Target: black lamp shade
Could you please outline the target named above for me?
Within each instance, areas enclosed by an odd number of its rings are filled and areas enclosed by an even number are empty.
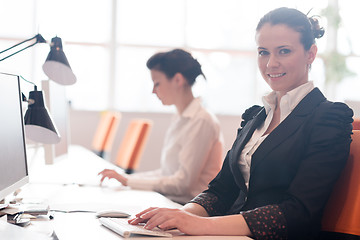
[[[25,121],[25,129],[26,137],[34,141],[47,144],[55,144],[60,142],[61,138],[44,104],[44,100],[42,91],[35,91],[37,90],[29,92],[29,105],[24,117]]]
[[[71,85],[76,82],[76,78],[63,51],[62,43],[61,38],[57,37],[53,37],[51,43],[51,49],[45,62],[42,68],[46,75],[52,80],[62,85]]]

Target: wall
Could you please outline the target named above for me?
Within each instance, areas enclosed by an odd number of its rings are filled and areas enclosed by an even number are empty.
[[[345,102],[354,112],[354,118],[360,118],[360,101],[352,100],[345,100]]]
[[[115,161],[116,154],[121,141],[130,120],[134,118],[150,118],[154,123],[149,138],[142,157],[138,171],[145,171],[155,169],[160,166],[160,161],[161,149],[165,133],[169,125],[172,114],[168,113],[148,113],[122,112],[120,124],[117,135],[114,142],[114,147],[111,153],[107,154],[105,158],[110,161]],[[70,110],[71,144],[81,145],[89,149],[91,149],[92,138],[96,130],[97,124],[100,118],[101,112],[93,111],[88,111]],[[237,129],[240,124],[240,116],[218,115],[217,116],[220,122],[224,137],[225,145],[225,149],[224,156],[231,146],[236,136]]]

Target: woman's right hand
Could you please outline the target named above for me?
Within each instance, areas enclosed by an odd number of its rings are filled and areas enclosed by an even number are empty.
[[[208,218],[198,216],[188,212],[182,209],[158,208],[149,208],[135,215],[135,218],[129,220],[128,222],[133,225],[141,223],[146,223],[144,227],[147,229],[152,229],[158,227],[163,230],[176,229],[186,234],[193,235],[206,235],[207,231],[206,225]]]
[[[110,179],[114,178],[115,179],[125,186],[127,186],[127,181],[128,179],[124,176],[116,172],[115,170],[111,169],[104,169],[104,170],[98,173],[98,175],[102,175],[100,182],[101,184],[105,179],[106,178]]]
[[[158,208],[149,208],[135,215],[135,218],[129,220],[128,222],[133,225],[141,223],[146,223],[144,227],[147,229],[151,229],[158,227],[163,230],[177,229],[183,233],[190,235],[217,235],[249,236],[253,236],[242,214],[229,215],[225,216],[210,217],[202,211],[206,211],[201,206],[194,203],[189,203],[180,209]]]

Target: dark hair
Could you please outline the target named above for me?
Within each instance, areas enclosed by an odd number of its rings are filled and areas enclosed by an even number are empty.
[[[197,60],[193,58],[191,54],[181,49],[176,49],[166,52],[162,52],[154,54],[146,63],[148,69],[152,70],[152,69],[160,71],[164,73],[168,78],[172,78],[176,73],[181,73],[186,79],[189,85],[191,86],[194,84],[195,80],[199,75],[203,75],[205,79],[205,76],[201,70],[201,66]]]
[[[318,20],[314,16],[308,17],[303,13],[298,10],[291,8],[282,7],[271,11],[262,17],[259,22],[255,31],[259,31],[265,23],[269,23],[273,25],[283,24],[291,28],[302,35],[300,40],[303,45],[305,50],[309,50],[311,46],[315,43],[315,38],[321,38],[324,34],[325,30],[321,27],[320,28]]]

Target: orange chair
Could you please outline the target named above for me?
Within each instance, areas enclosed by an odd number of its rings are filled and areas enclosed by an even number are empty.
[[[326,206],[322,220],[322,230],[326,232],[330,236],[338,236],[333,239],[360,239],[360,130],[353,130],[352,141],[350,148],[350,154],[346,165],[340,177],[335,185],[331,196]],[[330,237],[325,238],[330,240]]]
[[[131,174],[138,167],[140,159],[144,150],[150,131],[152,127],[152,121],[147,119],[133,119],[130,123],[120,145],[117,155],[115,164],[120,167],[124,169],[126,173]]]
[[[360,118],[355,118],[353,124],[353,130],[360,130]]]
[[[104,154],[110,152],[111,149],[113,145],[114,140],[118,127],[121,118],[121,114],[119,112],[111,111],[104,111],[106,112],[102,112],[99,124],[98,123],[97,129],[93,138],[92,144],[92,148],[95,153],[101,157],[104,157]]]

